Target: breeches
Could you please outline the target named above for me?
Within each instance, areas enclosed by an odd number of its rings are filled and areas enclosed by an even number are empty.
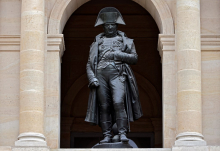
[[[97,95],[99,103],[100,111],[100,121],[103,122],[111,121],[111,110],[113,105],[113,107],[115,112],[116,120],[122,119],[120,120],[125,120],[127,119],[127,115],[125,110],[125,106],[124,102],[125,98],[125,82],[119,79],[119,73],[117,69],[111,65],[110,65],[106,67],[107,68],[97,70],[97,78],[99,82],[100,86],[97,89]]]

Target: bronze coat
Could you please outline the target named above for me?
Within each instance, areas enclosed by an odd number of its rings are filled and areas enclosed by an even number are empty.
[[[119,31],[118,30],[118,34],[122,36],[124,45],[123,51],[123,55],[116,55],[118,61],[119,57],[124,62],[122,66],[122,71],[126,76],[126,92],[125,107],[127,112],[128,120],[129,121],[133,121],[139,119],[143,114],[139,98],[139,94],[137,85],[135,77],[129,65],[127,64],[135,64],[137,61],[137,56],[135,48],[133,42],[133,40],[126,37],[126,36],[123,32]],[[102,33],[95,37],[97,38],[96,39],[91,46],[90,49],[89,57],[87,65],[87,74],[89,82],[89,86],[96,78],[96,73],[98,61],[98,50],[99,42],[104,33]],[[85,121],[94,124],[99,124],[99,111],[97,98],[96,93],[96,88],[91,88],[88,103],[87,113],[86,116]]]

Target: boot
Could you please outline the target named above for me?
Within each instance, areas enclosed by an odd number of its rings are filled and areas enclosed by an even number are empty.
[[[121,134],[120,137],[121,142],[127,143],[129,140],[126,136],[125,134]]]
[[[127,143],[129,140],[126,136],[127,131],[128,127],[128,121],[126,120],[119,119],[116,121],[119,133],[121,143],[122,142],[123,142]]]
[[[102,130],[104,138],[104,139],[100,141],[101,145],[103,143],[110,143],[111,141],[111,135],[112,137],[111,133],[112,123],[109,121],[105,122],[102,122],[101,125]]]
[[[103,140],[100,141],[100,144],[106,143],[110,143],[111,141],[111,136],[105,136]]]
[[[112,139],[112,141],[113,143],[118,142],[120,142],[120,136],[119,135],[115,135]]]

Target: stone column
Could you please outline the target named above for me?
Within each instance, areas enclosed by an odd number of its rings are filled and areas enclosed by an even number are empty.
[[[201,107],[202,109],[201,94],[201,51],[200,28],[200,0],[177,0],[176,3],[177,7],[176,22],[176,45],[177,67],[177,110],[178,126],[176,139],[175,146],[189,146],[206,145],[206,143],[203,139],[202,130],[202,114]]]
[[[20,107],[19,130],[20,134],[18,137],[18,141],[15,142],[15,146],[47,146],[44,135],[44,63],[45,37],[44,32],[45,30],[44,25],[44,21],[45,17],[44,10],[45,4],[44,0],[22,0],[21,23],[21,35],[20,58]]]

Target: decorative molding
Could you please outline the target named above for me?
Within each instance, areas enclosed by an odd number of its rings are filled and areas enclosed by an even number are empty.
[[[220,51],[220,35],[201,35],[201,50],[204,51]]]
[[[49,18],[48,25],[48,34],[58,34],[62,33],[64,27],[69,18],[75,10],[79,8],[82,5],[89,1],[90,0],[57,0],[51,12],[51,14]]]
[[[205,140],[204,142],[204,138],[203,135],[197,132],[185,132],[178,134],[176,137],[175,146],[206,146],[207,144]]]
[[[48,33],[51,34],[57,34],[62,33],[63,28],[67,21],[74,11],[82,5],[89,1],[90,0],[57,0],[51,12],[48,25]],[[174,24],[172,15],[168,6],[165,0],[133,0],[147,10],[152,16],[155,20],[162,34],[174,34]]]
[[[52,35],[47,35],[47,51],[50,52],[60,52],[60,56],[61,58],[65,50],[65,46],[64,41],[63,34],[56,34]]]
[[[20,51],[20,35],[0,35],[0,51]],[[65,50],[65,48],[63,34],[57,34],[55,35],[47,35],[47,51],[50,52],[60,52],[60,56],[62,57],[63,53]]]
[[[20,51],[20,35],[0,35],[0,51]]]
[[[151,15],[154,18],[155,22],[156,22],[161,34],[174,34],[174,23],[172,15],[168,5],[167,6],[167,2],[164,0],[132,0],[137,3],[147,10]]]
[[[72,0],[57,0],[51,12],[51,13],[48,23],[48,34],[53,34],[57,33],[56,34],[60,33],[60,22],[64,12],[67,6],[71,1]]]
[[[220,51],[220,35],[201,35],[201,50],[204,51]],[[173,34],[171,35],[159,34],[158,45],[158,49],[160,53],[160,54],[162,58],[163,51],[175,51],[175,35]]]
[[[0,35],[0,51],[20,51],[20,35]],[[65,50],[65,46],[64,41],[63,34],[48,34],[47,37],[47,48],[48,52],[53,52],[60,51],[60,56],[61,58]],[[220,35],[201,35],[201,50],[204,51],[220,51]],[[175,34],[170,34],[172,35],[166,34],[159,34],[158,45],[158,50],[159,50],[161,57],[163,51],[175,51]]]
[[[163,57],[163,51],[175,51],[175,35],[173,34],[171,35],[159,34],[158,43],[158,50],[162,60]]]
[[[165,34],[174,34],[174,23],[172,15],[168,5],[167,6],[167,2],[164,0],[152,0],[152,1],[156,8],[160,16],[162,24],[162,33]]]
[[[22,146],[25,147],[23,146],[28,147],[36,147],[40,146],[45,147],[47,146],[47,144],[45,140],[45,136],[43,134],[39,133],[32,132],[28,132],[26,133],[22,133],[18,136],[18,140],[16,141],[15,142],[15,146],[20,147]]]

